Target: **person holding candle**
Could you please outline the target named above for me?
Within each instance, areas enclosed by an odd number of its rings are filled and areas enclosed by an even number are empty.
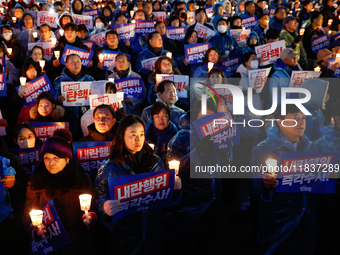
[[[21,4],[17,3],[16,4],[13,9],[13,14],[16,19],[15,18],[15,22],[13,22],[13,19],[6,23],[12,27],[13,27],[21,29],[21,28],[24,24],[23,19],[24,14],[26,13],[25,9]]]
[[[96,202],[97,213],[99,221],[110,231],[109,242],[109,248],[110,254],[130,254],[134,253],[149,254],[165,254],[162,219],[162,210],[143,210],[124,217],[114,223],[112,221],[112,216],[120,210],[122,203],[118,200],[113,200],[109,198],[109,191],[108,178],[151,172],[156,172],[164,169],[164,164],[158,156],[153,154],[154,152],[145,140],[145,124],[141,118],[135,115],[126,115],[121,121],[111,148],[109,158],[99,170],[95,182],[95,190],[99,196]],[[173,197],[172,196],[173,205],[177,204],[181,196],[181,179],[176,176]]]
[[[309,0],[304,0],[302,4],[303,4],[303,9],[298,14],[297,19],[299,23],[299,28],[302,28],[304,23],[308,20],[310,19],[312,10],[313,8],[313,2]]]
[[[24,26],[22,27],[22,31],[20,32],[18,40],[19,40],[21,44],[25,49],[27,52],[28,48],[28,43],[33,43],[37,41],[38,40],[37,36],[39,31],[34,23],[34,21],[32,15],[28,13],[27,13],[23,16],[23,20]],[[35,38],[34,36],[34,32],[36,36]]]
[[[91,31],[91,36],[103,32],[107,30],[107,23],[106,19],[102,16],[97,16],[99,17],[96,17],[93,23],[94,28],[92,32]]]
[[[221,69],[224,73],[227,78],[230,78],[230,75],[225,67],[222,62],[222,58],[220,53],[218,49],[213,47],[207,50],[204,56],[203,61],[201,66],[197,68],[193,76],[193,77],[200,78],[206,78],[208,75],[209,70],[208,67],[208,62],[211,62],[215,65],[212,67],[216,67]]]
[[[61,36],[64,36],[64,33],[65,25],[69,23],[74,23],[74,20],[71,14],[67,11],[64,11],[59,18],[57,24],[58,22],[59,29],[57,29],[54,33],[58,40],[59,40]]]
[[[39,28],[39,32],[40,40],[36,41],[39,42],[53,42],[53,38],[55,38],[56,43],[57,41],[57,39],[55,35],[52,31],[52,28],[47,24],[42,24]]]
[[[333,78],[335,70],[340,67],[340,63],[335,61],[328,69],[328,59],[331,58],[335,58],[336,56],[337,55],[333,52],[327,49],[321,49],[317,54],[317,61],[318,67],[320,67],[321,74],[320,77],[327,78]]]
[[[1,71],[7,74],[7,83],[12,85],[15,86],[19,85],[18,81],[19,77],[21,71],[13,65],[10,59],[6,58],[6,50],[4,45],[2,44],[0,44],[0,57],[5,57],[6,65],[5,69],[4,67],[0,65],[1,67]]]
[[[200,8],[195,11],[195,18],[196,22],[192,25],[187,28],[189,29],[193,29],[193,31],[195,27],[197,23],[197,22],[209,28],[210,29],[214,30],[213,26],[209,25],[211,24],[206,23],[207,21],[207,17],[206,12],[204,8]],[[198,42],[204,42],[202,41],[204,40],[200,41]]]
[[[182,42],[168,38],[166,34],[166,26],[164,22],[162,21],[157,21],[155,25],[155,31],[158,31],[162,37],[163,43],[163,47],[165,50],[170,52],[173,53],[173,54],[175,58],[179,51],[176,49],[184,47]]]
[[[72,138],[72,134],[68,131],[64,129],[54,131],[53,136],[47,139],[41,149],[41,155],[42,159],[36,166],[27,186],[26,199],[24,214],[24,221],[28,230],[31,232],[30,224],[29,213],[32,209],[40,209],[47,202],[53,199],[56,210],[61,221],[68,235],[70,243],[54,253],[56,254],[95,254],[92,235],[83,224],[80,216],[83,214],[79,205],[79,195],[84,194],[92,194],[92,183],[88,175],[80,164],[74,159],[71,146]]]
[[[43,49],[39,46],[34,46],[31,51],[31,56],[28,58],[26,60],[24,65],[27,63],[29,63],[33,65],[37,71],[38,72],[37,77],[47,74],[51,82],[52,79],[53,81],[54,76],[50,71],[52,67],[52,64],[44,58],[44,53]],[[42,67],[40,63],[40,61],[44,61],[45,64],[43,68]]]
[[[256,32],[259,38],[259,44],[263,44],[265,43],[265,39],[266,33],[267,32],[269,28],[269,23],[270,19],[268,15],[269,14],[263,13],[265,14],[258,15],[258,17],[259,23],[251,30],[255,32]]]
[[[277,174],[265,173],[263,175],[259,172],[251,181],[251,193],[257,205],[257,241],[255,253],[260,254],[313,254],[317,245],[318,231],[318,224],[316,220],[316,198],[315,194],[296,193],[276,193],[274,188],[278,185]],[[267,138],[255,147],[252,152],[250,166],[266,166],[265,162],[269,159],[276,160],[278,167],[280,152],[305,152],[314,151],[311,141],[304,134],[306,123],[305,116],[297,106],[293,105],[286,105],[286,116],[281,115],[281,107],[278,108],[274,115],[274,124],[269,126],[267,130]],[[293,119],[297,123],[295,127]]]
[[[2,25],[0,29],[1,31],[0,43],[4,44],[8,50],[9,48],[13,51],[9,54],[7,50],[6,54],[14,66],[19,69],[22,67],[26,56],[26,52],[25,49],[20,43],[18,39],[18,35],[13,35],[13,30],[11,26],[7,25]]]
[[[302,35],[294,31],[296,31],[298,27],[296,18],[292,16],[289,16],[284,19],[283,24],[284,28],[281,32],[280,35],[279,40],[284,40],[287,48],[291,48],[298,54],[297,57],[301,67],[304,69],[304,67],[307,63],[307,56],[306,52],[302,43]]]
[[[323,9],[319,12],[322,14],[323,18],[323,22],[322,27],[327,27],[331,30],[338,30],[337,27],[338,29],[339,20],[336,18],[335,13],[336,8],[333,5],[334,1],[332,0],[325,0],[323,3]],[[332,22],[328,22],[331,20],[332,20]],[[330,23],[332,24],[329,24]]]

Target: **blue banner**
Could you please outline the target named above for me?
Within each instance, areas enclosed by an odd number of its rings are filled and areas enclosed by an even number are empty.
[[[155,21],[148,21],[140,20],[136,20],[136,23],[135,32],[137,36],[142,36],[150,34],[150,33],[155,31],[154,25],[155,27]]]
[[[336,174],[334,165],[337,164],[339,157],[339,153],[311,152],[281,152],[278,166],[282,167],[282,171],[277,171],[277,180],[279,181],[279,185],[275,187],[275,192],[290,192],[294,193],[298,192],[317,193],[335,193],[335,180],[329,178],[329,174]]]
[[[144,210],[161,208],[164,207],[171,206],[172,202],[172,197],[174,186],[175,175],[173,170],[165,170],[167,171],[162,171],[130,175],[119,177],[108,177],[110,197],[111,200],[119,200],[122,205],[119,212],[112,216],[114,222],[127,215]]]
[[[120,52],[112,51],[104,50],[103,52],[102,50],[103,58],[103,62],[104,66],[103,66],[102,70],[109,70],[109,68],[111,65],[112,61],[115,61],[116,56],[121,53],[122,53],[124,52]],[[124,54],[128,56],[129,62],[131,56],[128,54],[124,53]]]
[[[90,50],[92,52],[94,52],[96,50],[97,46],[93,41],[83,41],[83,44],[87,46]]]
[[[47,75],[46,74],[44,75],[26,83],[26,92],[24,98],[24,106],[28,106],[35,103],[37,98],[41,92],[49,91],[53,96],[55,93],[53,86],[49,80]]]
[[[201,43],[199,44],[186,44],[184,45],[185,53],[185,59],[187,59],[190,61],[186,64],[191,64],[202,63],[206,51],[210,48],[211,48],[211,44],[209,43]]]
[[[118,92],[119,91],[124,92],[124,97],[128,97],[138,99],[142,99],[143,97],[144,90],[143,81],[141,78],[125,78],[123,79],[122,79],[115,81],[115,84]]]
[[[129,41],[135,37],[135,27],[136,25],[132,23],[127,23],[129,24],[122,24],[112,25],[112,29],[114,29],[118,34],[119,44],[125,45],[125,41],[127,40]]]
[[[50,137],[52,136],[54,131],[58,129],[65,129],[69,130],[69,123],[67,122],[41,122],[29,121],[29,125],[30,123],[34,128],[36,135],[36,137],[43,141],[45,141]]]
[[[168,38],[179,41],[184,42],[186,31],[187,33],[187,28],[182,26],[183,27],[179,27],[167,26],[166,29],[166,34]]]
[[[211,135],[214,143],[214,149],[230,149],[234,146],[240,144],[240,135],[239,130],[232,118],[230,112],[225,112],[223,113],[216,113],[202,118],[193,122],[193,124],[201,140],[207,135]]]
[[[47,231],[47,238],[40,241],[36,241],[34,240],[31,242],[29,255],[43,255],[48,254],[57,250],[69,244],[70,242],[66,231],[59,217],[52,199],[50,201],[43,205],[41,209],[43,212],[43,223],[46,227]]]
[[[332,65],[336,63],[336,61],[339,61],[339,58],[328,58],[328,62],[327,66],[329,70],[330,69]],[[332,78],[339,78],[340,76],[340,68],[338,68],[334,70],[334,74]]]
[[[97,9],[92,9],[88,10],[84,10],[84,15],[92,16],[94,20],[97,16],[101,15],[100,14],[100,11]]]
[[[317,54],[321,49],[328,48],[330,43],[329,36],[327,34],[323,34],[325,35],[322,35],[317,38],[313,38],[312,41],[311,45],[313,54]]]
[[[332,40],[335,41],[339,39],[340,37],[340,33],[335,34],[337,35],[332,36]]]
[[[0,73],[0,97],[6,97],[7,95],[7,74],[5,73]]]
[[[40,160],[40,156],[41,148],[39,147],[35,147],[33,148],[23,148],[9,149],[9,152],[13,154],[14,154],[15,157],[17,157],[24,168],[28,177],[32,174],[35,167],[38,163]]]
[[[256,16],[255,15],[253,16],[246,17],[242,19],[242,27],[244,27],[246,29],[251,29],[251,30],[258,24],[258,20]]]
[[[240,65],[241,63],[241,57],[233,57],[235,58],[223,59],[222,58],[223,65],[226,66],[226,69],[229,74],[232,75],[236,73],[236,71]]]
[[[0,57],[0,64],[1,64],[3,68],[3,72],[5,67],[6,69],[6,58],[4,57]]]
[[[90,52],[77,47],[72,46],[68,44],[66,44],[63,54],[61,58],[60,64],[66,65],[66,57],[71,54],[75,54],[79,56],[81,59],[82,65],[86,67],[88,67],[89,62],[91,61],[93,56],[93,52]]]
[[[75,160],[77,160],[88,174],[92,177],[96,177],[98,169],[107,161],[109,155],[110,147],[112,143],[111,141],[105,141],[101,142],[73,142],[73,152]]]

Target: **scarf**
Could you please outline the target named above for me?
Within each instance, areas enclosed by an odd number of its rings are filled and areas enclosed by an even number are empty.
[[[162,47],[158,48],[159,47],[151,47],[149,44],[148,49],[157,56],[160,56],[162,51]]]
[[[66,68],[64,72],[65,72],[65,74],[69,76],[73,81],[79,81],[82,77],[86,75],[85,71],[84,71],[82,67],[81,71],[77,74],[74,74],[70,72],[68,68]]]
[[[145,143],[141,151],[134,154],[130,153],[125,147],[124,152],[125,156],[124,157],[124,162],[128,165],[129,165],[132,170],[137,174],[143,173],[150,172],[155,164],[158,160],[157,158],[153,157],[153,152],[150,148],[150,151],[148,147]]]
[[[120,79],[126,78],[129,72],[129,68],[125,70],[120,70],[122,71],[117,70],[115,66],[114,68],[114,72],[118,75]]]
[[[169,125],[166,129],[162,130],[157,129],[155,126],[153,120],[150,124],[147,135],[146,139],[151,142],[157,144],[158,141],[158,137],[161,136],[175,135],[176,134],[178,130],[176,126],[174,125],[172,121],[169,121]]]

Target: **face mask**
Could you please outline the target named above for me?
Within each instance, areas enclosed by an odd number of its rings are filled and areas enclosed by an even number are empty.
[[[250,67],[253,69],[257,69],[258,68],[258,64],[259,64],[258,60],[253,60],[252,62],[251,60]]]
[[[227,30],[227,26],[223,25],[219,25],[218,28],[218,32],[223,33],[225,33]]]
[[[12,33],[11,32],[7,32],[3,34],[4,39],[8,41],[11,39],[12,35]]]
[[[29,139],[23,140],[25,141],[21,143],[21,147],[19,148],[34,148],[35,144],[35,138],[31,138],[33,139]]]
[[[97,29],[101,29],[104,28],[104,24],[101,22],[97,22],[95,26],[96,26]]]

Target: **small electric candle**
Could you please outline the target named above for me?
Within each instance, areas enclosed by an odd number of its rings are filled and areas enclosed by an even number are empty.
[[[81,210],[84,211],[85,211],[85,216],[86,216],[85,220],[87,224],[88,221],[88,215],[89,217],[88,213],[89,209],[90,209],[92,196],[88,194],[83,194],[79,196]]]
[[[16,23],[17,18],[16,17],[12,17],[13,24],[14,23]]]
[[[110,83],[111,82],[114,83],[115,79],[114,78],[110,78],[108,79]]]
[[[314,68],[314,71],[319,72],[321,71],[321,68],[318,66]]]
[[[33,32],[32,34],[34,38],[37,38],[38,37],[38,33],[37,32]]]
[[[154,150],[154,146],[155,148],[154,144],[150,143],[149,142],[149,146]]]
[[[332,24],[333,20],[331,19],[328,20],[328,25],[330,26]]]
[[[59,32],[62,37],[64,34],[64,30],[62,29],[60,29]]]
[[[30,215],[30,216],[32,223],[33,226],[37,227],[42,225],[43,215],[43,211],[41,210],[33,210],[29,213]]]
[[[24,86],[26,83],[26,77],[22,77],[18,78],[20,79],[20,84]]]
[[[299,30],[299,34],[302,36],[304,34],[305,30],[306,29],[302,28]]]
[[[130,10],[130,16],[133,17],[134,13],[133,9],[131,12]]]
[[[266,161],[267,169],[268,167],[268,172],[273,173],[271,174],[275,174],[275,169],[277,166],[277,160],[275,159],[269,159]]]
[[[208,62],[208,67],[209,73],[212,68],[213,68],[214,64],[213,62]]]
[[[42,72],[43,71],[45,64],[45,60],[39,60],[40,67],[42,68]]]
[[[9,53],[11,56],[12,52],[12,48],[7,48],[8,55]]]
[[[103,54],[99,54],[99,56],[98,57],[100,62],[103,62],[104,55]]]
[[[172,58],[172,54],[173,53],[169,52],[165,54],[167,55],[166,56],[171,59]]]
[[[1,15],[2,14],[4,13],[4,8],[0,8]]]
[[[55,45],[57,41],[57,39],[55,38],[51,38],[52,44]]]
[[[60,51],[54,51],[54,56],[55,54],[56,59],[59,59],[60,55]]]
[[[338,53],[337,55],[336,53],[336,58],[340,58],[340,53]]]
[[[169,169],[175,169],[175,175],[178,175],[179,171],[179,168],[180,162],[176,160],[171,160],[173,161],[169,161]]]
[[[136,21],[134,20],[132,20],[131,23],[136,23]]]

